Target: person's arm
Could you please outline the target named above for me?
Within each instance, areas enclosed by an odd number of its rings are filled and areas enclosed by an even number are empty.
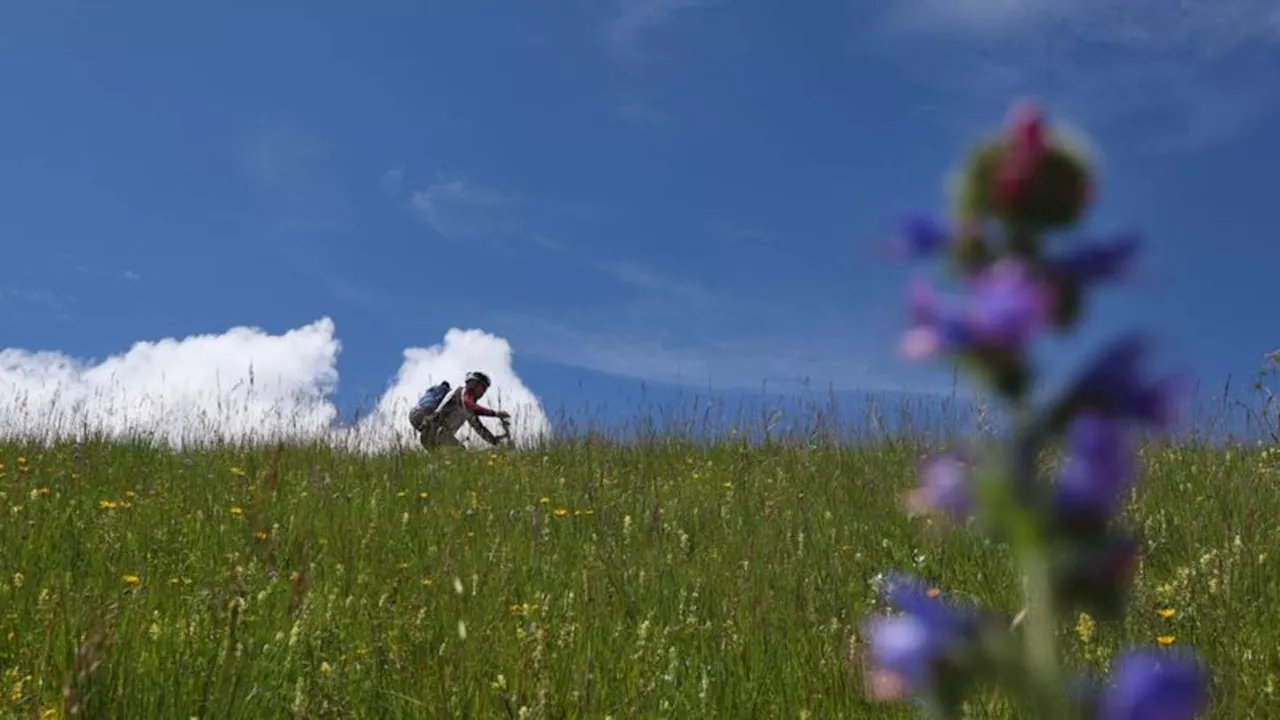
[[[492,445],[498,445],[499,439],[481,422],[476,414],[468,413],[466,417],[468,422],[475,432],[479,435],[487,442]]]
[[[475,399],[470,392],[464,391],[463,398],[463,402],[469,414],[477,416],[492,417],[503,417],[507,415],[500,411],[495,411],[480,405]]]

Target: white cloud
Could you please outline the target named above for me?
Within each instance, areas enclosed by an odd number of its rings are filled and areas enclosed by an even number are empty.
[[[1273,76],[1280,39],[1276,0],[1182,0],[1174,3],[1161,0],[883,0],[879,28],[888,44],[885,49],[920,78],[976,99],[988,112],[1017,95],[1031,94],[1047,101],[1056,111],[1095,127],[1112,127],[1142,137],[1145,149],[1200,149],[1255,126],[1272,113],[1280,96]]]
[[[352,427],[335,426],[339,413],[331,398],[338,384],[337,358],[341,348],[332,320],[326,318],[275,336],[257,328],[237,327],[225,332],[135,343],[128,351],[98,362],[79,360],[59,352],[0,349],[0,435],[50,438],[80,436],[87,430],[114,436],[150,436],[177,446],[215,440],[321,439],[357,449],[380,450],[415,441],[406,416],[412,403],[427,384],[445,378],[457,385],[468,369],[484,369],[495,382],[485,404],[509,410],[513,416],[513,435],[523,443],[549,436],[550,424],[537,397],[523,384],[513,368],[511,347],[504,339],[479,330],[450,329],[438,346],[405,349],[401,369],[372,412]],[[468,427],[461,436],[467,442],[477,441]]]
[[[488,407],[506,410],[512,414],[512,434],[518,441],[529,442],[550,435],[550,423],[538,398],[523,384],[513,367],[512,347],[505,339],[478,329],[463,330],[454,328],[446,333],[442,343],[427,348],[415,347],[404,350],[403,362],[391,388],[384,393],[370,418],[361,424],[383,435],[386,427],[407,427],[407,413],[418,396],[428,385],[447,379],[456,387],[468,371],[480,369],[490,375],[493,385],[482,401]],[[480,442],[465,425],[463,438],[469,442]]]

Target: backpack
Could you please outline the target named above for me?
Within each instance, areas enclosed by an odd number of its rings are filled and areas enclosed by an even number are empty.
[[[411,410],[409,419],[412,426],[420,431],[422,425],[428,417],[434,413],[444,399],[448,396],[451,386],[448,381],[443,381],[429,388],[420,396],[415,407]]]
[[[424,409],[427,414],[433,413],[445,398],[451,388],[450,383],[446,380],[426,390],[418,401],[417,406]]]

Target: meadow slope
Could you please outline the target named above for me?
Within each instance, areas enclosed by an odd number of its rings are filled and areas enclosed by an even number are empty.
[[[861,693],[856,630],[874,602],[876,574],[896,567],[914,570],[945,588],[1017,611],[1014,578],[1001,547],[904,517],[899,496],[911,486],[919,448],[903,441],[871,447],[705,445],[671,442],[625,447],[580,441],[532,452],[428,458],[416,451],[362,457],[317,446],[177,452],[124,442],[45,446],[0,443],[0,716],[56,717],[77,703],[86,717],[177,718],[376,717],[851,718],[910,717],[904,708],[869,704]],[[1061,631],[1081,663],[1102,667],[1118,643],[1166,641],[1194,646],[1208,662],[1214,681],[1212,718],[1280,717],[1280,453],[1182,448],[1144,450],[1150,467],[1130,511],[1146,542],[1131,618],[1118,628],[1082,621]],[[974,717],[1005,717],[999,704],[977,702]]]

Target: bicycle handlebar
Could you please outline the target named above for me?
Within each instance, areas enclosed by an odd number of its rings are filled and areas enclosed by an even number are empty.
[[[500,421],[503,431],[497,438],[500,441],[505,440],[509,440],[511,436],[510,431],[510,418],[501,418]]]

